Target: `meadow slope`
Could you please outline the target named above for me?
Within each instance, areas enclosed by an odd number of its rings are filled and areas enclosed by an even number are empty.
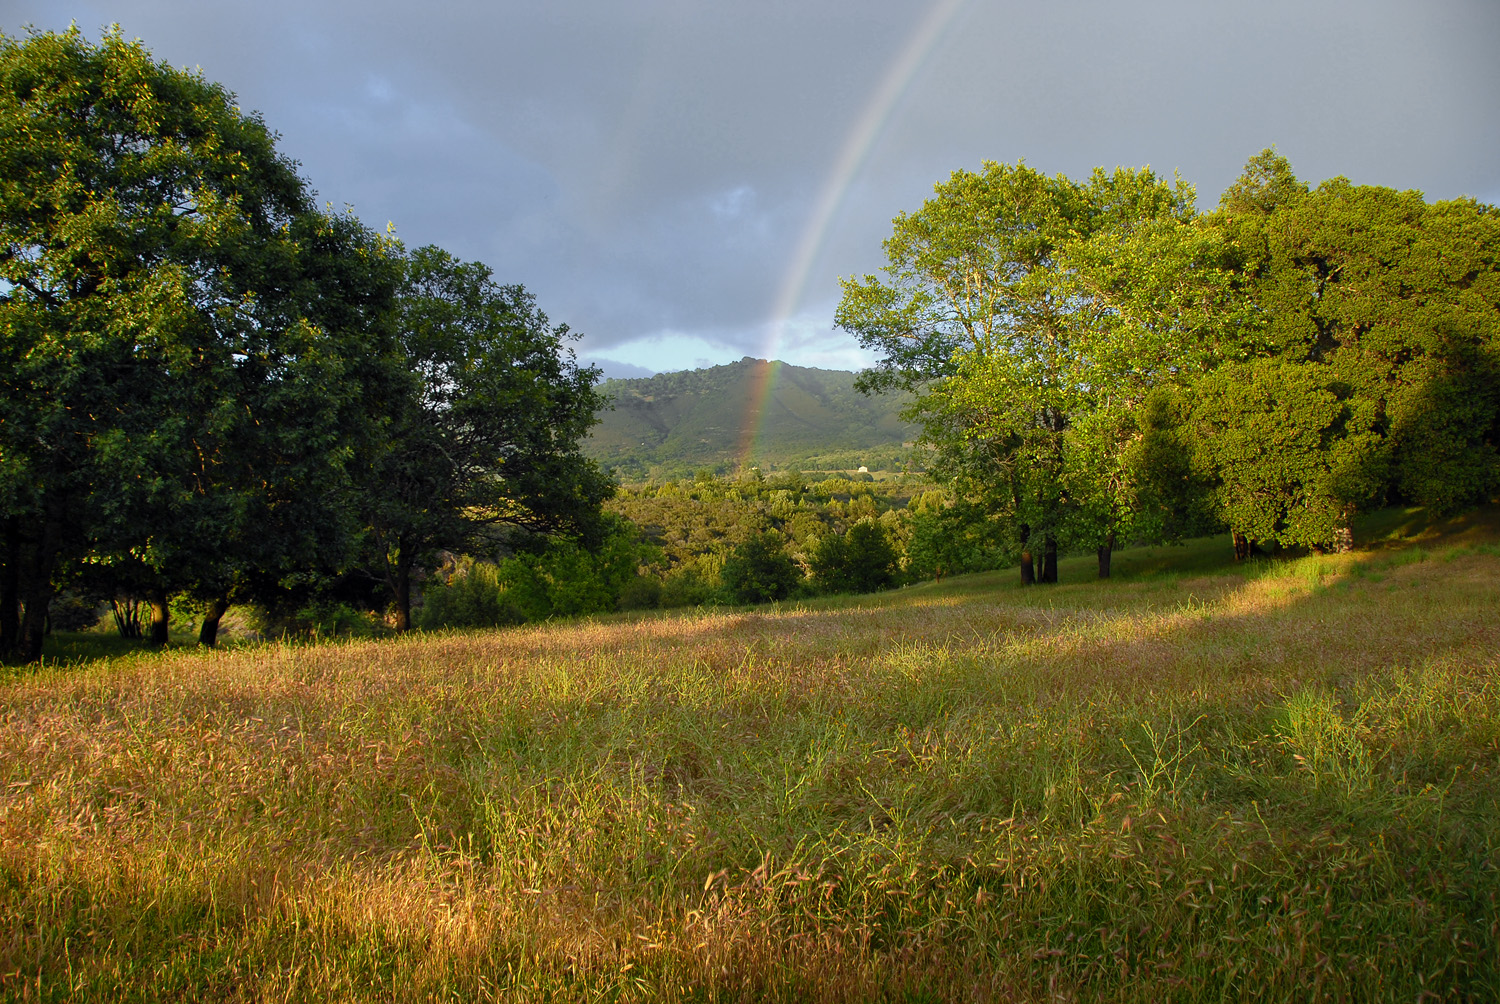
[[[1121,553],[1115,582],[1088,583],[1086,562],[1064,565],[1065,585],[1022,590],[1000,572],[858,598],[752,610],[629,618],[376,642],[173,653],[11,674],[0,686],[0,997],[10,1000],[123,999],[315,1000],[1078,1001],[1496,1000],[1500,995],[1500,565],[1492,514],[1381,541],[1353,554],[1226,566],[1224,542]]]

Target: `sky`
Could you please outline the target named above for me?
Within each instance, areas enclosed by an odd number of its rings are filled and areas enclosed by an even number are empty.
[[[1352,181],[1500,204],[1500,3],[1495,0],[1137,0],[841,0],[472,0],[295,0],[208,3],[203,0],[0,0],[0,31],[13,36],[76,24],[93,40],[112,23],[170,65],[200,68],[264,118],[320,199],[416,246],[433,244],[490,266],[500,282],[524,284],[552,320],[571,326],[580,358],[620,377],[718,364],[748,356],[853,370],[875,359],[832,323],[842,277],[878,272],[894,215],[918,208],[938,181],[990,159],[1083,178],[1095,167],[1147,166],[1195,184],[1201,208],[1211,208],[1253,154],[1273,144],[1307,182],[1343,175]]]

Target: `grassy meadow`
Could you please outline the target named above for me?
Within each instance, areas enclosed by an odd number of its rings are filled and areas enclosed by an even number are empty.
[[[1113,582],[1094,583],[1089,559],[1064,562],[1062,586],[1020,589],[1013,571],[965,577],[871,596],[736,611],[644,616],[383,641],[157,653],[6,671],[0,682],[0,997],[6,1000],[431,1001],[1392,1001],[1500,998],[1500,516],[1493,510],[1434,525],[1413,513],[1379,513],[1354,554],[1232,564],[1227,540],[1119,553]]]

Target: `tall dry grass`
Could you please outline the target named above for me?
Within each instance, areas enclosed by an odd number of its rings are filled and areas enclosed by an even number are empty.
[[[1131,580],[1018,590],[1007,575],[981,576],[850,601],[344,644],[165,655],[13,675],[0,689],[0,995],[12,1000],[1075,1000],[1500,1000],[1500,553],[1488,534],[1233,570],[1189,552],[1121,556]]]

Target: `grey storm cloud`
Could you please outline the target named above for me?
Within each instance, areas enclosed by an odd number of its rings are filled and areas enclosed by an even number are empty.
[[[1211,205],[1251,154],[1273,143],[1310,182],[1336,175],[1446,197],[1500,198],[1500,9],[1492,0],[1308,0],[1254,3],[961,0],[721,4],[702,2],[359,2],[215,4],[178,0],[10,0],[0,26],[8,34],[78,25],[91,37],[113,22],[171,64],[197,66],[263,115],[323,200],[350,205],[372,227],[391,221],[409,245],[437,243],[533,290],[547,313],[584,333],[581,352],[659,370],[765,353],[769,345],[796,362],[858,366],[862,356],[832,325],[839,276],[878,270],[891,216],[920,204],[938,179],[991,158],[1081,176],[1095,166],[1149,165],[1197,184],[1201,204]]]

